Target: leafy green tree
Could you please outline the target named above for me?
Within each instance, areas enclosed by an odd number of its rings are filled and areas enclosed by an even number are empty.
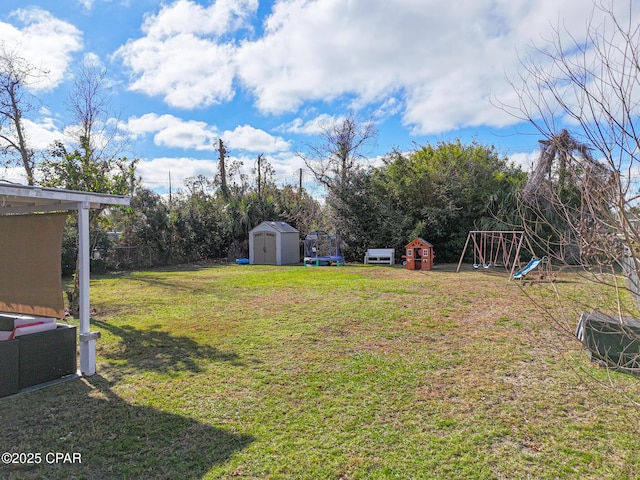
[[[329,193],[327,197],[327,204],[329,208],[329,223],[335,227],[335,231],[340,233],[345,244],[344,254],[347,261],[361,261],[367,248],[378,246],[388,246],[388,239],[380,244],[378,239],[383,235],[382,226],[386,224],[388,217],[383,217],[377,206],[377,197],[373,195],[372,174],[372,168],[353,168],[350,173],[348,181],[335,186]]]
[[[135,258],[124,258],[117,256],[113,259],[113,267],[119,268],[126,267],[130,268],[142,266],[165,265],[170,262],[171,254],[171,237],[169,207],[160,195],[146,188],[140,187],[135,190],[131,200],[130,207],[126,209],[124,213],[118,214],[114,212],[113,216],[120,217],[116,221],[122,233],[122,246],[128,250],[135,250]]]
[[[174,196],[169,215],[169,229],[171,233],[171,263],[199,261],[227,256],[230,242],[229,228],[229,212],[222,196],[215,196],[215,186],[203,177],[186,180],[188,192],[180,192]]]
[[[355,192],[363,193],[367,186],[365,178],[369,173],[365,167],[367,159],[366,150],[375,141],[377,130],[373,121],[359,121],[352,113],[341,120],[321,126],[320,143],[306,145],[306,152],[297,153],[326,192],[326,202],[328,226],[327,231],[340,233],[345,242],[345,256],[351,261],[362,252],[367,226],[359,220],[368,213],[363,210],[365,199],[359,199]]]
[[[441,142],[434,146],[428,144],[408,154],[394,152],[386,158],[384,167],[377,169],[374,174],[379,199],[378,203],[392,220],[396,248],[401,248],[414,237],[422,237],[434,244],[439,258],[443,261],[453,261],[460,254],[468,231],[475,229],[484,222],[496,221],[495,202],[503,192],[513,192],[523,175],[520,169],[508,164],[507,160],[499,156],[495,149],[475,142],[465,146],[458,140],[454,142]],[[517,208],[517,202],[511,206],[507,205],[508,197],[501,197],[500,215]]]
[[[97,160],[92,157],[87,146],[82,150],[67,151],[66,147],[60,142],[56,142],[49,152],[50,156],[44,159],[39,165],[41,179],[40,184],[44,186],[73,190],[120,195],[128,195],[132,193],[139,182],[135,175],[135,168],[137,161],[124,158]],[[102,210],[98,209],[91,209],[89,219],[92,229],[92,247],[96,247],[98,238],[104,235],[99,221]],[[69,295],[70,304],[69,308],[72,313],[76,312],[79,295],[78,275],[76,273],[73,291]],[[71,215],[71,219],[66,228],[77,229],[77,220],[76,215]],[[70,240],[76,237],[67,236]],[[67,245],[67,249],[73,248]]]
[[[139,183],[134,172],[138,159],[130,160],[125,157],[97,160],[91,156],[91,152],[86,145],[81,149],[68,151],[64,144],[58,141],[49,150],[49,156],[38,164],[41,178],[40,184],[44,186],[99,193],[107,193],[117,195],[129,195]]]

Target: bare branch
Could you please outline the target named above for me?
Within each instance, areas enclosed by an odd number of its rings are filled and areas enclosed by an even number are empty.
[[[1,148],[5,158],[4,165],[21,164],[25,170],[27,181],[31,186],[34,182],[34,150],[29,147],[23,119],[24,115],[33,108],[29,102],[29,94],[25,89],[31,84],[42,78],[47,73],[37,69],[18,53],[17,49],[9,49],[5,43],[0,43],[0,132],[0,138],[3,142]]]
[[[297,153],[314,175],[317,181],[329,189],[346,185],[351,172],[357,167],[359,161],[365,158],[364,148],[376,138],[377,130],[373,121],[361,122],[357,121],[353,115],[349,114],[346,118],[336,123],[322,125],[321,137],[322,141],[318,144],[307,144],[307,153]]]
[[[119,119],[111,110],[110,83],[107,70],[100,65],[84,63],[77,72],[74,81],[74,88],[67,100],[67,106],[72,116],[74,126],[71,130],[80,149],[86,153],[88,159],[95,161],[110,160],[114,159],[121,155],[126,146],[123,142],[119,129]]]
[[[544,138],[540,143],[540,158],[523,191],[521,209],[525,228],[536,247],[551,257],[558,266],[580,266],[583,277],[592,288],[593,294],[580,296],[556,289],[557,301],[563,302],[574,326],[581,311],[603,312],[621,321],[629,317],[640,317],[640,236],[638,228],[639,194],[638,184],[640,143],[640,25],[633,9],[635,1],[628,0],[626,12],[614,9],[614,3],[596,2],[583,35],[577,36],[563,28],[556,28],[551,39],[541,48],[535,48],[522,61],[518,81],[510,81],[519,99],[515,105],[498,104],[505,110],[535,126]],[[640,341],[640,335],[627,332],[634,341]],[[554,322],[569,325],[555,317]]]

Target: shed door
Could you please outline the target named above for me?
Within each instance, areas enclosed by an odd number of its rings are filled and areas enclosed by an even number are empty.
[[[254,264],[261,264],[276,265],[276,234],[269,232],[256,232],[254,235]]]

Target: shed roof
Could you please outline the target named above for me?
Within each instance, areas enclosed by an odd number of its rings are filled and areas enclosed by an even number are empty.
[[[251,231],[257,230],[258,231],[271,230],[282,233],[299,233],[299,231],[287,223],[282,221],[264,221],[253,229]]]

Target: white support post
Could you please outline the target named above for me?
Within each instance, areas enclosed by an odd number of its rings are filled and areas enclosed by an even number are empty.
[[[79,305],[80,327],[79,345],[80,351],[80,370],[82,375],[89,376],[95,374],[96,368],[96,340],[99,335],[90,333],[90,247],[89,216],[90,206],[88,202],[80,202],[78,206],[79,270]]]

